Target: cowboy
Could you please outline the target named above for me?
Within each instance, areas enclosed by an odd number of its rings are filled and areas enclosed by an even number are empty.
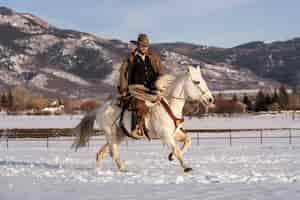
[[[132,52],[124,59],[120,69],[120,93],[122,97],[125,97],[129,95],[128,85],[143,85],[147,89],[151,91],[155,90],[155,82],[164,72],[165,67],[163,65],[158,55],[149,49],[149,40],[147,35],[142,33],[138,35],[137,41],[129,41],[136,45],[136,49]],[[133,112],[133,116],[132,131],[139,123],[137,117],[137,113]]]

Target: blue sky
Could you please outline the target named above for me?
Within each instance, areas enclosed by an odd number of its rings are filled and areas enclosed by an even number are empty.
[[[178,41],[191,42],[204,45],[210,45],[224,47],[232,47],[246,42],[259,40],[264,41],[285,40],[300,36],[300,28],[299,24],[300,14],[299,10],[300,6],[300,0],[190,0],[84,0],[0,0],[0,6],[6,6],[14,9],[20,12],[29,12],[39,17],[60,28],[74,29],[95,34],[100,37],[120,39],[124,41],[128,41],[132,39],[136,39],[138,33],[143,32],[148,34],[152,42],[173,42]]]

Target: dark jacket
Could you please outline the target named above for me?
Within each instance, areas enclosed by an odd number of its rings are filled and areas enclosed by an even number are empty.
[[[148,54],[145,56],[148,56],[149,60],[149,65],[151,65],[154,74],[150,75],[150,77],[145,76],[146,72],[147,71],[152,73],[151,70],[149,71],[149,67],[147,70],[141,68],[137,69],[138,65],[139,65],[137,62],[139,58],[137,58],[137,56],[135,52],[130,53],[124,60],[121,66],[120,71],[120,92],[127,91],[128,85],[131,84],[143,84],[143,81],[150,82],[154,80],[155,78],[151,75],[157,76],[161,76],[164,72],[165,68],[161,62],[157,54],[149,50]],[[145,85],[147,88],[147,82]],[[147,59],[145,59],[146,63]],[[135,71],[138,70],[140,71]]]

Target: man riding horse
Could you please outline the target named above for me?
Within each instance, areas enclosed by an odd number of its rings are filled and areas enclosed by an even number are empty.
[[[137,41],[130,41],[137,45],[137,48],[126,57],[123,62],[120,69],[120,86],[121,102],[124,101],[121,104],[123,108],[120,121],[122,122],[123,114],[124,110],[132,108],[132,120],[131,129],[133,133],[137,133],[141,137],[145,135],[144,133],[143,126],[144,116],[146,112],[147,108],[144,101],[136,98],[132,98],[132,94],[130,94],[129,87],[133,85],[142,86],[149,93],[153,92],[156,88],[155,87],[155,82],[164,72],[165,68],[162,63],[158,55],[149,49],[149,40],[147,34],[139,34]],[[125,103],[126,99],[130,99],[129,103]]]

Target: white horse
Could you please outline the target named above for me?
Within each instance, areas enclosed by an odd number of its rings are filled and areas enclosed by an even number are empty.
[[[187,72],[179,75],[171,80],[169,75],[162,76],[156,83],[156,86],[161,90],[165,89],[164,94],[161,98],[167,102],[169,108],[169,112],[161,101],[151,106],[150,111],[146,117],[145,115],[145,125],[149,133],[155,134],[157,136],[166,144],[171,148],[171,152],[169,156],[169,160],[178,159],[185,172],[193,170],[187,165],[183,159],[183,155],[187,150],[191,144],[191,140],[189,136],[183,132],[181,128],[183,119],[182,113],[185,102],[189,99],[196,101],[200,101],[207,106],[214,101],[213,97],[201,73],[200,68],[188,67]],[[124,132],[119,126],[118,122],[120,117],[121,108],[116,105],[116,100],[112,100],[97,110],[86,115],[77,127],[77,138],[73,144],[76,148],[85,145],[93,131],[94,119],[98,125],[104,132],[106,139],[106,144],[97,152],[96,161],[97,167],[101,167],[101,162],[106,154],[109,152],[111,157],[116,163],[118,167],[121,171],[128,171],[123,161],[120,159],[118,147],[119,145],[127,135]],[[123,116],[123,120],[125,127],[130,127],[131,113],[126,111]],[[183,147],[179,148],[175,141],[183,141]]]

